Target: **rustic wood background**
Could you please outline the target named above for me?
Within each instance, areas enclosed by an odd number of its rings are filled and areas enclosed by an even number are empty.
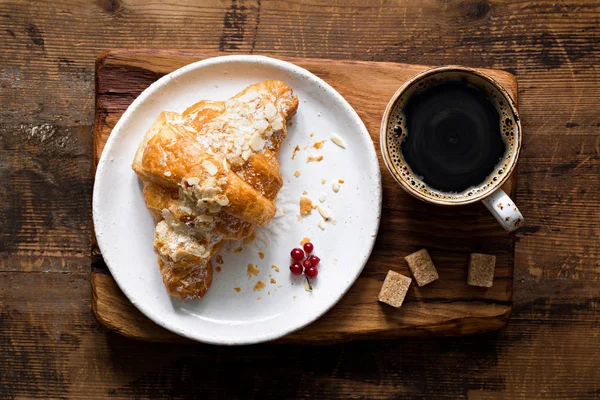
[[[152,2],[114,0],[33,2],[0,0],[0,398],[175,398],[358,398],[433,399],[600,398],[600,177],[600,3],[596,1],[491,1],[483,0],[369,1],[188,1]],[[92,135],[95,57],[106,48],[190,48],[209,51],[250,52],[291,56],[388,61],[438,65],[454,63],[507,70],[517,75],[525,141],[519,167],[518,198],[529,224],[517,235],[513,317],[506,331],[466,338],[375,341],[320,347],[269,345],[242,348],[140,343],[104,331],[90,312],[90,276]]]

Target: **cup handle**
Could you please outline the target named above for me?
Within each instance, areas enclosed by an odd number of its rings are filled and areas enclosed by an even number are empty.
[[[514,231],[523,225],[524,219],[517,207],[507,194],[501,189],[499,189],[494,192],[482,200],[483,203],[505,230],[510,232]]]

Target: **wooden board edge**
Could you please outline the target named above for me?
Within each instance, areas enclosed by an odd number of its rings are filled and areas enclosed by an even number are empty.
[[[420,64],[414,64],[385,61],[370,61],[346,59],[315,58],[307,57],[296,57],[282,56],[276,53],[262,52],[259,54],[253,53],[233,52],[211,51],[192,49],[131,49],[124,48],[120,49],[108,49],[99,54],[96,60],[96,66],[95,70],[108,64],[112,60],[121,58],[125,56],[154,55],[186,56],[207,57],[212,57],[236,55],[263,55],[269,57],[292,62],[296,61],[321,62],[334,62],[352,65],[369,65],[375,63],[385,66],[392,66],[396,67],[400,66],[421,67],[425,70],[435,67],[448,65],[450,64],[442,64],[435,66]],[[516,76],[506,70],[475,67],[471,67],[479,70],[504,75],[506,79],[511,79],[515,81],[516,88]]]
[[[110,331],[114,332],[128,338],[135,340],[151,342],[191,342],[193,341],[177,335],[159,326],[142,314],[125,296],[120,290],[111,274],[95,271],[91,271],[91,307],[94,315],[98,322]],[[119,303],[124,304],[126,308],[132,308],[133,310],[125,310],[127,314],[139,313],[139,320],[144,320],[142,332],[149,332],[145,335],[128,329],[124,329],[122,325],[113,323],[110,318],[106,318],[103,312],[98,306],[98,295],[100,286],[104,286],[110,288],[113,286],[119,291],[115,294],[123,299],[112,308],[116,310]]]
[[[149,342],[188,343],[198,343],[192,340],[175,334],[157,325],[133,306],[121,291],[110,274],[92,270],[91,277],[92,299],[92,310],[97,320],[109,330],[131,339]],[[509,321],[512,310],[512,302],[505,306],[503,312],[493,317],[468,317],[449,320],[441,324],[424,325],[419,327],[398,329],[399,330],[378,330],[349,334],[339,332],[328,334],[321,332],[313,334],[304,329],[279,339],[271,343],[286,344],[327,345],[362,340],[393,340],[408,337],[452,337],[465,336],[490,332],[505,328]],[[143,322],[141,330],[137,324],[137,330],[124,329],[122,324],[113,323],[113,315],[105,316],[104,311],[98,304],[98,294],[100,290],[108,290],[114,292],[115,297],[121,297],[109,308],[112,310],[124,308],[123,313],[127,315],[138,314],[135,319]]]

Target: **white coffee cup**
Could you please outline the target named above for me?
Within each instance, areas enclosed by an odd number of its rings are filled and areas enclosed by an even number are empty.
[[[482,72],[470,68],[458,66],[444,66],[427,70],[410,79],[396,91],[387,106],[383,116],[380,133],[380,140],[382,155],[387,168],[402,188],[415,197],[433,204],[448,206],[462,205],[482,201],[506,231],[514,231],[523,225],[524,219],[514,202],[501,188],[515,169],[521,145],[521,125],[516,105],[504,87],[495,80]],[[402,154],[402,143],[409,132],[404,128],[398,129],[398,119],[402,120],[403,108],[410,97],[432,85],[446,82],[447,81],[459,81],[475,86],[484,92],[496,107],[499,114],[499,120],[502,125],[500,132],[506,147],[503,157],[498,161],[493,170],[482,182],[459,192],[447,192],[430,187],[421,177],[414,173]]]

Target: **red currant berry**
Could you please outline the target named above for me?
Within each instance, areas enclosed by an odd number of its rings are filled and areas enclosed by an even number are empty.
[[[294,248],[291,252],[291,258],[295,261],[301,261],[304,257],[304,253],[302,249],[298,248]]]
[[[312,243],[308,242],[306,243],[305,243],[303,247],[305,252],[308,254],[308,253],[312,253],[314,249],[314,245]]]
[[[293,275],[301,275],[303,271],[303,269],[302,265],[298,262],[295,262],[290,265],[290,270]]]
[[[308,278],[312,279],[318,276],[318,270],[314,265],[313,267],[312,265],[305,269],[304,273]]]
[[[305,269],[311,267],[312,265],[309,259],[307,259],[302,262],[302,265]]]
[[[308,260],[309,260],[310,264],[311,265],[315,267],[319,264],[320,260],[320,258],[316,256],[312,255],[314,256],[310,256]]]

